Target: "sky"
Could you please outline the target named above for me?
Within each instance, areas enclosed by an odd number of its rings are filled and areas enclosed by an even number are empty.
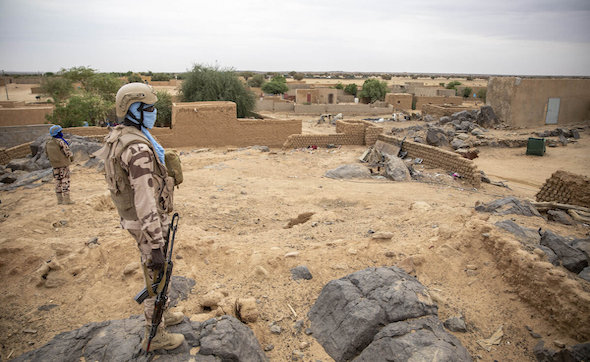
[[[102,72],[150,71],[157,72],[184,72],[196,64],[241,70],[268,71],[309,71],[382,72],[590,76],[590,0],[496,0],[492,1],[440,0],[302,0],[280,1],[258,0],[0,0],[0,69],[7,71],[55,71],[76,66],[87,66]]]

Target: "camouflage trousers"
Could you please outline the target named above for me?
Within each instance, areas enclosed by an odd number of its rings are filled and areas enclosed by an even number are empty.
[[[58,168],[53,168],[53,177],[56,183],[55,186],[55,190],[56,194],[68,195],[70,191],[70,172],[69,167],[60,167]]]
[[[144,233],[142,230],[128,229],[128,231],[136,241],[141,253],[142,273],[147,269],[147,273],[146,277],[148,285],[152,285],[154,281],[154,273],[151,269],[147,268],[147,264],[151,255],[151,248],[148,243]],[[156,297],[147,297],[144,302],[144,316],[146,325],[151,325]],[[165,329],[164,319],[161,320],[160,327]],[[166,230],[164,230],[163,235],[167,235],[168,230],[168,226],[166,223]],[[170,290],[170,285],[167,289]]]

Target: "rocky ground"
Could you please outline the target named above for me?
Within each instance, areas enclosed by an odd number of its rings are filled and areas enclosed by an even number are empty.
[[[225,149],[181,149],[185,180],[175,194],[176,207],[181,216],[177,240],[175,273],[196,280],[191,294],[178,305],[193,321],[201,321],[218,314],[231,313],[236,299],[255,298],[259,317],[248,323],[270,360],[290,360],[295,352],[305,360],[332,360],[312,335],[300,332],[311,326],[307,315],[326,283],[368,267],[400,265],[426,287],[438,307],[440,321],[456,316],[465,321],[466,332],[452,332],[475,360],[534,360],[533,349],[540,339],[553,349],[586,341],[583,332],[568,328],[567,321],[573,312],[581,321],[590,319],[584,308],[550,313],[529,298],[553,298],[555,291],[544,285],[545,290],[507,270],[502,262],[512,256],[496,254],[482,235],[486,233],[497,239],[512,237],[493,224],[508,219],[523,227],[548,230],[571,238],[588,238],[589,227],[582,224],[568,226],[538,217],[477,212],[474,207],[477,201],[486,203],[508,196],[530,199],[557,168],[590,176],[590,135],[583,129],[575,142],[549,149],[546,157],[525,156],[525,149],[481,147],[476,163],[492,180],[505,182],[510,188],[484,184],[477,190],[439,170],[424,170],[430,174],[430,182],[395,182],[379,178],[339,180],[323,177],[327,171],[357,161],[366,147],[350,146],[333,149],[302,150]],[[1,192],[0,274],[1,278],[0,340],[2,361],[43,346],[57,334],[81,327],[86,323],[127,318],[142,311],[131,298],[142,288],[143,278],[138,268],[138,253],[131,237],[119,227],[117,215],[108,197],[103,176],[96,168],[84,167],[84,160],[72,167],[72,195],[76,205],[56,206],[52,182],[35,181],[36,187]],[[578,289],[588,293],[588,283],[559,267],[554,267]],[[330,125],[316,125],[313,119],[303,119],[305,132],[334,132]],[[313,278],[293,280],[292,268],[305,265]],[[483,346],[479,342],[501,334],[496,344]],[[517,131],[522,137],[546,129]],[[384,127],[400,127],[400,123],[384,123]],[[516,131],[493,131],[501,136]]]

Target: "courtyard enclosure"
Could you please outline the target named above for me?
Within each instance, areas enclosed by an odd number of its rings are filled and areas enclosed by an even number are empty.
[[[547,124],[574,124],[590,120],[590,79],[524,79],[517,77],[492,77],[489,81],[487,93],[487,104],[491,105],[500,119],[510,125],[517,127],[535,127]]]

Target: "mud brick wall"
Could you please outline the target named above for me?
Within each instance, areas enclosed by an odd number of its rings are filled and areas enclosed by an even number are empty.
[[[463,179],[474,187],[479,188],[481,184],[481,175],[475,164],[472,161],[462,157],[459,154],[428,145],[421,144],[405,140],[402,149],[407,152],[409,157],[416,158],[421,158],[424,164],[428,166],[442,169],[458,173]],[[400,146],[402,138],[380,134],[378,140]]]
[[[585,207],[590,207],[590,178],[585,176],[579,175],[564,171],[559,170],[552,174],[552,175],[545,183],[537,194],[535,199],[538,201],[555,201],[559,203],[577,205]]]
[[[45,124],[47,121],[44,116],[53,112],[53,106],[36,106],[34,107],[0,108],[0,126],[13,126],[24,125]]]
[[[0,149],[0,164],[6,164],[13,159],[22,158],[28,157],[27,156],[31,155],[31,150],[30,146],[33,142],[29,142],[17,146],[5,149]]]
[[[463,102],[463,97],[455,97],[435,96],[431,97],[421,96],[417,96],[413,98],[416,102],[416,109],[422,109],[423,105],[428,104],[437,104],[439,105],[444,104],[461,105]]]
[[[428,104],[424,104],[421,109],[423,115],[429,115],[440,118],[440,117],[453,115],[451,114],[462,111],[467,110],[478,109],[475,107],[460,107],[462,106],[452,107],[444,106]]]
[[[283,145],[283,148],[302,148],[314,145],[324,147],[330,144],[339,145],[372,145],[376,142],[378,135],[383,132],[383,128],[376,126],[370,122],[364,121],[346,121],[338,120],[336,123],[336,134],[318,135],[308,135],[294,134],[289,136]]]

